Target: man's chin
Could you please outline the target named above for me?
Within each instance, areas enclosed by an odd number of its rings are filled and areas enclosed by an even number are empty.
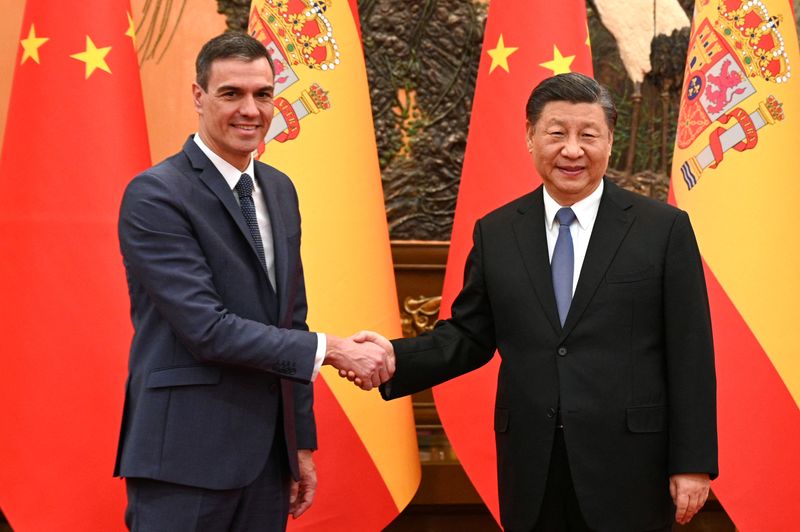
[[[239,143],[236,147],[236,151],[242,154],[249,154],[257,150],[260,142],[264,139],[260,138],[257,140],[253,140],[249,142],[245,142]]]

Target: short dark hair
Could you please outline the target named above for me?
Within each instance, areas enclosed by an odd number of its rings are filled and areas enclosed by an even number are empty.
[[[555,101],[564,101],[574,103],[597,103],[602,107],[609,130],[613,132],[616,124],[617,116],[617,111],[609,91],[595,80],[585,75],[578,73],[563,73],[542,80],[533,90],[526,104],[526,117],[531,124],[535,124],[540,117],[546,104]]]
[[[265,56],[274,74],[274,66],[271,58],[266,48],[261,42],[247,34],[239,32],[227,32],[211,39],[203,45],[196,59],[196,82],[203,90],[207,90],[212,63],[216,60],[235,58],[249,63]]]

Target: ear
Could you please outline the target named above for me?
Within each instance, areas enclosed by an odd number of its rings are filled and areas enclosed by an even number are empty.
[[[526,120],[526,141],[528,152],[532,152],[533,148],[534,126],[529,120]]]
[[[612,151],[613,143],[613,130],[610,130],[609,133],[608,153],[609,158],[610,156]]]
[[[205,92],[195,81],[192,85],[192,90],[193,102],[195,109],[198,113],[198,114],[202,114],[202,101],[203,97],[207,96]]]

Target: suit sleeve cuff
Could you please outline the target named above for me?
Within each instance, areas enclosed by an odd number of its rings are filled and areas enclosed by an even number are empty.
[[[311,379],[312,383],[315,380],[319,372],[325,357],[327,345],[327,339],[325,333],[317,333],[317,347],[315,355],[315,361]]]

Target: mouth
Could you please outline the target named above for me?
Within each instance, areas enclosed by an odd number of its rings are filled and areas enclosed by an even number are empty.
[[[246,132],[252,132],[257,131],[260,127],[259,125],[241,124],[233,124],[232,127],[241,131]]]
[[[581,174],[585,170],[586,166],[570,165],[561,165],[557,166],[558,170],[563,174],[569,176],[577,176]]]

